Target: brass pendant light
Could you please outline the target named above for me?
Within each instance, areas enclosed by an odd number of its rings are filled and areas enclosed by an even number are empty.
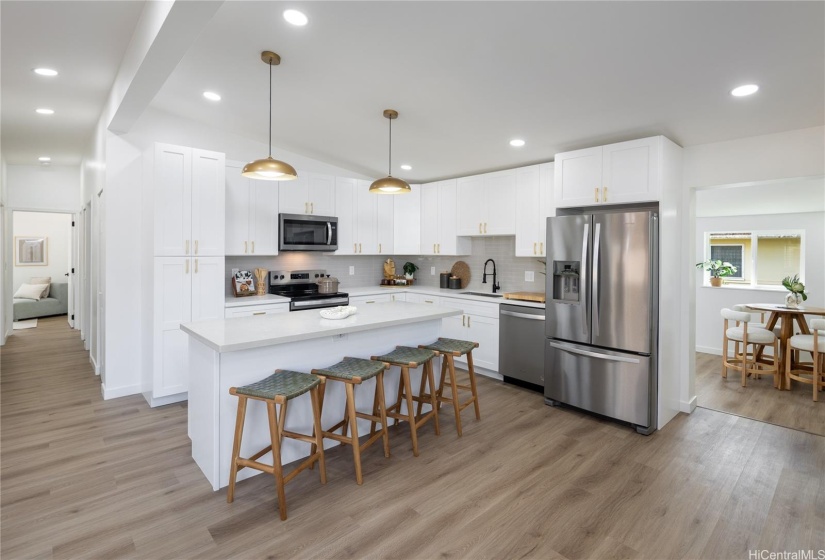
[[[392,120],[398,118],[398,112],[392,109],[388,109],[383,111],[383,116],[389,120],[389,163],[388,176],[384,178],[376,180],[370,185],[369,192],[376,194],[403,194],[411,192],[410,185],[404,181],[400,179],[392,177],[391,172],[391,160],[392,152],[391,141],[392,137],[391,132],[391,126]]]
[[[281,60],[279,55],[271,51],[263,51],[261,54],[261,60],[269,66],[269,157],[253,161],[244,166],[242,172],[242,176],[262,180],[284,181],[297,179],[297,173],[295,169],[287,163],[274,159],[271,154],[272,122],[272,66],[279,65]]]

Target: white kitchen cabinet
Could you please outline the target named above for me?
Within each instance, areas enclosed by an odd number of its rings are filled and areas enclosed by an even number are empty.
[[[376,198],[375,215],[375,226],[377,249],[377,255],[394,254],[399,254],[394,244],[394,205],[400,197],[410,196],[410,193],[401,195],[371,195]]]
[[[336,178],[330,175],[302,171],[298,170],[298,179],[287,181],[279,182],[279,205],[281,213],[298,214],[313,214],[323,216],[335,216],[335,190]]]
[[[418,255],[421,250],[421,185],[412,185],[409,193],[393,197],[393,243],[394,253],[398,255]]]
[[[146,398],[152,406],[185,399],[188,388],[188,336],[180,330],[180,324],[192,321],[224,318],[224,257],[175,257],[155,257],[154,262],[154,289],[152,367],[151,375],[147,376],[151,386],[144,388]]]
[[[389,302],[393,301],[393,294],[389,293],[379,293],[379,294],[356,296],[349,296],[350,305],[356,306],[361,305],[365,305],[377,303]]]
[[[408,292],[406,295],[406,301],[413,303],[422,303],[435,305],[439,305],[440,300],[439,297],[426,294],[417,293],[413,292]]]
[[[516,188],[517,178],[516,169],[491,173],[458,179],[457,230],[459,236],[514,235],[516,227]]]
[[[335,255],[350,255],[358,253],[357,236],[356,232],[357,226],[356,192],[357,179],[336,177],[335,199],[336,215],[338,219],[338,248]]]
[[[252,316],[277,314],[289,312],[289,303],[272,303],[270,304],[263,304],[228,307],[225,310],[225,318],[249,317]]]
[[[515,256],[542,257],[546,256],[546,217],[556,215],[552,204],[553,198],[554,163],[546,163],[516,169],[516,217]]]
[[[473,351],[474,365],[498,373],[499,341],[499,329],[498,304],[490,304],[454,298],[442,297],[439,304],[443,306],[461,310],[464,314],[443,319],[443,337],[478,342],[480,346]],[[456,357],[456,362],[466,363],[466,356]]]
[[[225,250],[225,161],[224,154],[209,151],[156,143],[153,150],[152,171],[152,183],[154,202],[154,256],[222,256]]]
[[[660,161],[662,136],[555,154],[555,207],[571,207],[658,201],[661,192]]]
[[[456,220],[457,216],[457,181],[454,179],[421,185],[421,241],[420,254],[429,255],[466,255],[472,253],[472,241],[465,237],[458,237]]]
[[[370,181],[343,178],[336,178],[336,209],[338,220],[338,255],[351,254],[365,254],[376,255],[393,253],[393,200],[393,196],[373,194],[369,192]]]
[[[250,179],[241,175],[244,164],[240,162],[227,162],[226,167],[226,255],[261,255],[272,256],[278,254],[279,182]]]

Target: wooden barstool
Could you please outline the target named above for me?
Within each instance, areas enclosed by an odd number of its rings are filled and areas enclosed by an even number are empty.
[[[442,357],[441,373],[437,393],[437,399],[439,406],[443,403],[452,403],[454,411],[458,436],[462,436],[461,411],[470,405],[474,405],[476,419],[480,421],[480,408],[477,390],[472,354],[472,350],[480,345],[476,342],[455,339],[439,338],[436,342],[419,347],[434,351]],[[470,386],[457,383],[454,361],[454,358],[467,354],[467,360]],[[459,389],[469,390],[471,394],[470,398],[464,402],[460,402]],[[445,383],[448,377],[452,397],[447,397],[443,395]]]
[[[825,319],[816,319],[811,321],[811,328],[813,335],[797,334],[788,339],[786,353],[786,388],[790,389],[790,380],[798,381],[812,384],[813,401],[818,401],[818,393],[825,389]],[[799,351],[812,352],[813,360],[809,371],[808,366],[797,363],[797,368],[792,370],[791,351]]]
[[[414,456],[419,456],[417,430],[430,419],[434,420],[436,436],[440,434],[435,393],[434,376],[432,366],[432,360],[437,354],[430,350],[411,347],[399,346],[387,354],[373,357],[370,359],[399,367],[401,371],[399,383],[397,402],[388,408],[387,415],[397,420],[405,420],[409,422]],[[426,402],[432,406],[431,410],[423,414],[420,413],[420,406],[418,414],[414,413],[413,402],[421,402],[422,396],[420,391],[418,396],[412,394],[409,372],[410,368],[414,369],[423,365],[422,378],[422,389],[426,378],[429,383],[430,391]],[[406,402],[406,413],[401,412],[401,404]]]
[[[321,483],[326,484],[326,473],[322,441],[320,435],[320,413],[319,386],[323,387],[324,380],[313,375],[287,370],[276,370],[274,374],[260,381],[241,387],[231,387],[229,393],[239,398],[227,498],[227,502],[233,502],[237,474],[239,470],[247,467],[259,470],[275,476],[280,518],[286,521],[287,515],[284,485],[291,480],[301,471],[319,461]],[[270,445],[248,458],[239,457],[248,398],[266,402],[271,440]],[[313,417],[313,436],[284,430],[288,401],[307,392],[310,393]],[[281,461],[281,443],[285,437],[313,444],[311,454],[292,471],[284,477]],[[267,465],[256,461],[271,450],[273,457],[273,466]],[[280,407],[276,415],[276,404]]]
[[[345,384],[346,396],[346,407],[343,419],[328,430],[321,430],[322,437],[332,439],[352,446],[357,484],[361,485],[363,480],[360,454],[379,439],[383,438],[385,457],[390,457],[389,437],[387,430],[387,414],[385,402],[383,377],[385,370],[389,368],[388,364],[357,358],[345,357],[342,361],[326,368],[313,369],[312,373],[325,379],[339,381]],[[376,383],[372,415],[356,411],[354,386],[374,377],[376,378]],[[362,445],[359,440],[357,418],[371,420],[370,436]],[[323,407],[325,390],[323,386],[320,395],[320,402]],[[375,431],[376,422],[381,424],[381,430]],[[340,428],[341,434],[333,433]],[[350,435],[346,435],[349,427]]]

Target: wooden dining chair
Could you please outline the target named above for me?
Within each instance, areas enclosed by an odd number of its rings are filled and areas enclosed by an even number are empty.
[[[775,356],[779,356],[777,338],[774,333],[763,328],[750,328],[748,324],[753,322],[750,313],[725,308],[720,311],[723,318],[723,336],[722,377],[727,379],[727,369],[733,369],[741,372],[741,386],[746,388],[746,378],[751,375],[757,376],[762,373],[774,375],[774,387],[780,387],[778,359],[774,359],[771,363],[757,362],[754,358],[758,346],[771,347]],[[742,352],[738,355],[735,349],[733,357],[729,357],[728,352],[730,342],[742,343]],[[729,321],[734,321],[736,325],[742,326],[731,326]],[[749,353],[748,346],[753,346]]]
[[[812,334],[797,334],[788,339],[786,353],[786,382],[789,388],[791,380],[812,384],[813,401],[818,401],[818,392],[825,390],[825,319],[813,319],[810,324]],[[792,370],[791,351],[799,351],[810,352],[813,357],[811,365],[796,362],[796,367]]]
[[[753,317],[753,314],[759,314],[759,321],[752,321],[749,325],[749,329],[753,330],[754,328],[767,329],[767,322],[765,319],[765,312],[753,309],[744,304],[737,304],[732,307],[733,311],[749,313]],[[778,339],[781,335],[781,319],[779,319],[772,330]],[[760,361],[764,363],[770,363],[779,358],[776,356],[769,356],[770,360],[764,359],[764,351]],[[738,357],[741,355],[739,349],[740,342],[736,341],[734,345],[734,355]],[[739,320],[735,324],[736,327],[740,327]]]

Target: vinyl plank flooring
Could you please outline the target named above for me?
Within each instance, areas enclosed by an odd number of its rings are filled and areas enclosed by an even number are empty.
[[[816,549],[825,541],[825,438],[706,409],[675,418],[665,429],[646,438],[621,425],[570,409],[545,407],[542,395],[485,378],[478,379],[483,420],[476,422],[470,409],[464,411],[464,437],[457,437],[451,409],[442,408],[440,437],[429,423],[420,432],[421,456],[413,458],[406,424],[391,428],[391,457],[386,459],[378,446],[363,454],[364,485],[355,484],[350,447],[336,447],[327,452],[328,483],[321,486],[317,470],[303,472],[286,487],[289,520],[279,521],[273,480],[262,475],[238,483],[235,502],[227,505],[224,491],[214,493],[191,458],[185,403],[150,409],[140,395],[105,401],[76,332],[59,318],[40,320],[37,328],[15,332],[0,351],[0,556],[5,559],[54,558],[221,559],[277,558],[500,559],[746,558],[749,548],[776,550]],[[752,391],[748,406],[765,407]]]

